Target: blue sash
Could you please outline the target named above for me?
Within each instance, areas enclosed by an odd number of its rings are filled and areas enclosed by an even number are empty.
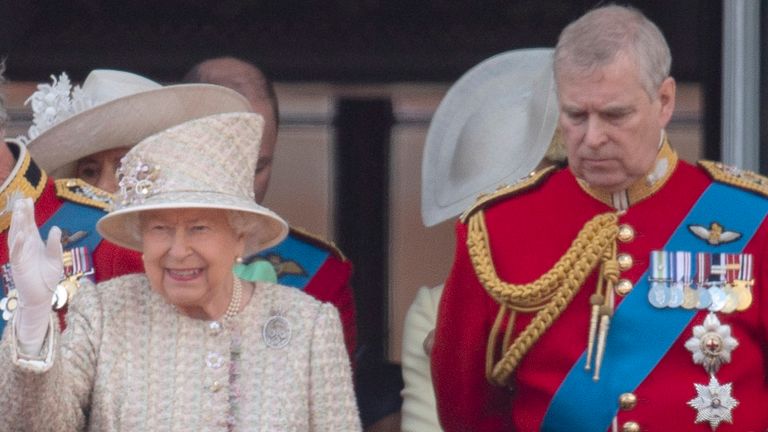
[[[278,257],[283,269],[278,269],[277,282],[283,285],[304,289],[308,284],[329,256],[330,252],[293,236],[289,234],[283,242],[258,254],[263,259],[270,261],[269,257]],[[238,276],[251,280],[247,273],[257,274],[257,272],[246,272],[246,268],[235,269]],[[261,280],[263,276],[253,276]],[[247,266],[252,266],[256,263],[252,263]]]
[[[42,238],[46,239],[50,230],[54,226],[58,226],[62,231],[63,235],[76,236],[81,237],[77,240],[62,245],[66,250],[83,246],[87,247],[88,252],[92,255],[102,238],[96,230],[96,222],[105,214],[104,210],[93,207],[71,202],[64,202],[57,210],[39,229]]]
[[[699,311],[681,308],[667,309],[656,309],[647,300],[649,271],[646,271],[636,283],[633,290],[622,300],[613,317],[607,339],[600,380],[594,383],[591,371],[585,371],[585,353],[581,356],[564,380],[551,402],[542,424],[541,431],[604,431],[608,429],[618,409],[619,394],[634,391],[653,370]],[[719,183],[714,183],[708,187],[665,245],[664,250],[676,251],[737,253],[742,251],[760,226],[768,211],[768,200],[749,192]],[[715,220],[729,230],[742,233],[742,237],[733,242],[714,246],[693,235],[687,228],[689,224],[708,225]],[[650,341],[654,342],[638,348],[637,341]]]

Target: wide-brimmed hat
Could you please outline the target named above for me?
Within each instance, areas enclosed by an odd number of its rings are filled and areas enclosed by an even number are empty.
[[[431,226],[458,215],[472,204],[480,193],[493,192],[499,185],[512,183],[529,174],[542,160],[552,140],[558,121],[558,106],[552,69],[552,48],[514,50],[496,55],[475,66],[463,75],[448,91],[438,107],[429,126],[422,163],[422,218],[426,226]]]
[[[63,72],[58,79],[52,76],[52,84],[38,84],[38,89],[27,101],[33,108],[33,123],[25,140],[32,156],[38,165],[54,177],[70,177],[74,175],[75,162],[81,158],[102,151],[122,147],[131,147],[148,136],[186,121],[218,113],[251,111],[250,105],[242,95],[228,88],[209,84],[185,84],[165,86],[130,72],[111,70],[93,70],[86,78],[81,87],[72,87],[68,77]]]
[[[279,243],[289,232],[285,221],[273,212],[254,201],[253,182],[264,121],[259,114],[242,112],[219,114],[186,122],[146,138],[134,147],[124,156],[118,169],[119,189],[115,196],[113,209],[97,223],[97,231],[109,241],[134,250],[142,250],[138,216],[147,210],[201,208],[237,211],[251,223],[244,224],[253,227],[246,235],[246,256]]]

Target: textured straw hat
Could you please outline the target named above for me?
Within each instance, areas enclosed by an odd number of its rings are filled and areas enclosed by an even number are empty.
[[[136,74],[114,70],[93,70],[86,78],[81,87],[72,87],[66,74],[53,78],[52,84],[40,84],[37,91],[27,100],[33,111],[33,124],[24,140],[37,164],[54,177],[73,177],[76,160],[88,155],[115,148],[132,146],[148,136],[186,121],[218,113],[252,111],[245,97],[230,89],[208,84],[187,84],[164,86]]]
[[[255,224],[246,239],[246,256],[277,244],[287,235],[288,227],[284,220],[268,209],[254,202],[253,182],[264,121],[259,114],[242,112],[218,114],[186,122],[144,139],[125,155],[118,170],[119,190],[115,196],[113,209],[97,223],[97,231],[109,241],[134,250],[141,250],[138,215],[146,210],[200,208],[229,210],[239,212]]]
[[[494,191],[499,185],[512,183],[529,174],[542,160],[551,142],[557,125],[558,111],[552,68],[553,49],[522,49],[503,53],[487,59],[466,72],[449,90],[433,116],[427,135],[422,166],[422,218],[426,226],[432,226],[458,215],[472,204],[479,194]]]

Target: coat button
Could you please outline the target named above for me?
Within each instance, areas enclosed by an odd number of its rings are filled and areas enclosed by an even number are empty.
[[[636,395],[630,392],[620,394],[619,399],[619,405],[621,409],[626,411],[631,410],[635,407],[637,403],[637,399]]]
[[[220,391],[221,390],[223,386],[222,385],[219,381],[215,381],[211,384],[210,389],[211,391],[215,393]]]
[[[222,329],[222,324],[218,321],[211,321],[208,325],[208,330],[210,335],[215,336],[219,335],[221,333]]]
[[[633,259],[631,255],[627,253],[622,253],[617,255],[617,260],[619,267],[620,271],[626,271],[630,269],[633,265]]]
[[[635,235],[635,231],[634,231],[633,227],[627,224],[621,224],[619,227],[618,234],[617,236],[618,240],[624,243],[630,242],[634,239]]]
[[[640,426],[637,422],[631,421],[627,421],[629,422],[625,422],[622,426],[622,432],[640,432]]]
[[[620,279],[622,280],[619,280],[615,288],[617,294],[621,296],[625,296],[631,292],[633,288],[633,284],[630,280],[624,279]]]

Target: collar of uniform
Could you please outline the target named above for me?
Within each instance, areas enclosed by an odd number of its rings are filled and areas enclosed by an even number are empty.
[[[47,175],[34,163],[25,147],[9,140],[6,144],[16,159],[16,163],[8,178],[0,186],[0,228],[0,232],[7,230],[10,225],[12,205],[15,200],[28,197],[37,200],[44,190],[47,179]]]
[[[611,193],[605,192],[589,186],[585,181],[578,179],[578,183],[584,191],[596,199],[619,211],[627,210],[631,206],[652,195],[664,185],[674,171],[678,161],[678,157],[675,151],[671,147],[664,132],[662,139],[660,149],[653,167],[649,173],[636,181],[628,188],[622,191]]]

